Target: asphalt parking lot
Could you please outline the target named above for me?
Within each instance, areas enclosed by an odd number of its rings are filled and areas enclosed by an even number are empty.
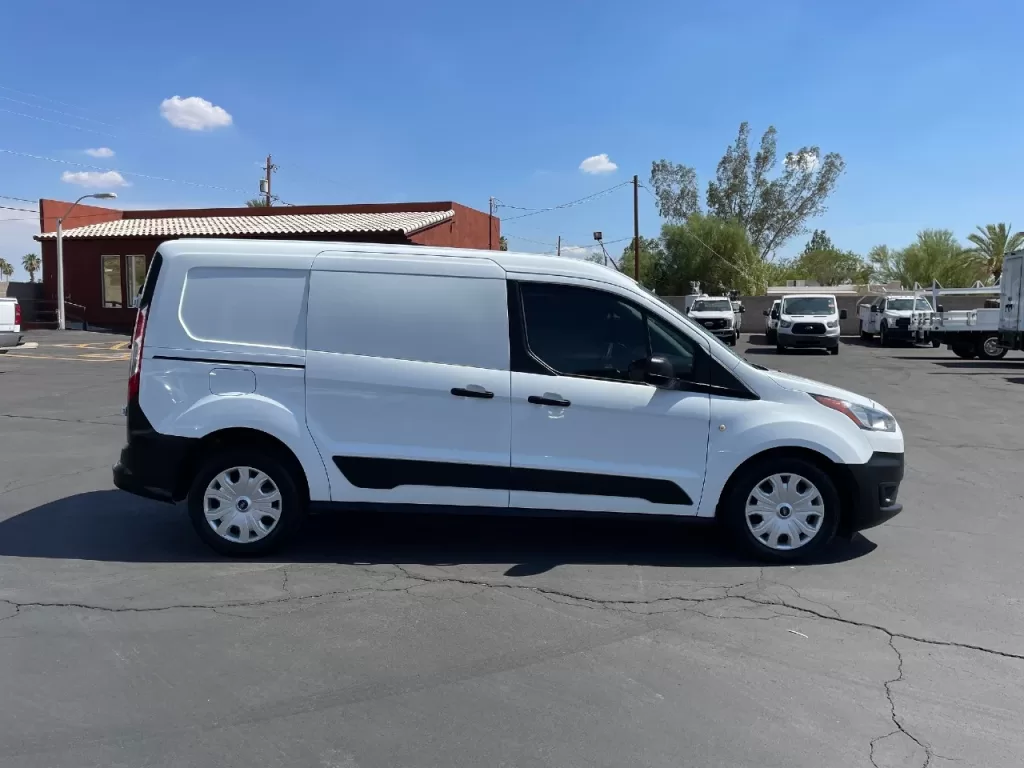
[[[711,529],[649,522],[369,516],[316,518],[293,548],[269,561],[219,561],[195,538],[182,510],[112,490],[110,468],[124,439],[125,337],[70,332],[30,335],[39,345],[0,357],[0,766],[323,766],[327,768],[406,766],[780,766],[1019,766],[1024,749],[1024,597],[1024,471],[1024,356],[994,362],[962,361],[944,349],[867,347],[850,338],[837,358],[814,352],[781,355],[744,337],[739,348],[751,361],[829,382],[874,397],[895,412],[906,435],[908,471],[900,496],[906,510],[892,522],[832,547],[819,565],[764,567],[737,559]]]

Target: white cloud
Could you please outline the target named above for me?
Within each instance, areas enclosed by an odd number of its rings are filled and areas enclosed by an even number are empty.
[[[819,163],[819,158],[817,152],[807,151],[797,153],[788,153],[784,162],[788,168],[795,168],[799,170],[807,172],[814,171],[817,167]]]
[[[200,97],[195,96],[183,98],[176,95],[161,102],[160,110],[162,115],[172,126],[187,130],[197,131],[208,130],[229,126],[233,121],[232,116],[225,110]]]
[[[91,148],[84,150],[86,154],[96,158],[108,158],[112,157],[116,154],[112,149],[105,147],[101,147],[97,148]]]
[[[579,169],[585,173],[594,174],[601,174],[613,172],[618,168],[617,164],[611,161],[607,153],[602,153],[584,159],[580,164]]]
[[[572,258],[583,259],[593,258],[601,254],[600,246],[585,247],[581,246],[562,246],[560,255]]]
[[[103,187],[121,187],[130,185],[118,171],[92,171],[70,172],[66,171],[60,176],[63,182],[92,188]]]

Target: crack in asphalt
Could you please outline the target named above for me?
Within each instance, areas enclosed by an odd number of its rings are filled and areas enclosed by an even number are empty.
[[[561,605],[573,605],[626,612],[635,616],[654,616],[675,611],[694,613],[712,619],[757,620],[768,621],[788,616],[774,612],[767,616],[742,616],[707,613],[696,606],[729,600],[735,600],[766,608],[785,608],[798,614],[883,633],[897,660],[897,675],[883,682],[894,730],[872,740],[869,746],[869,758],[874,768],[879,768],[875,755],[877,743],[901,733],[924,751],[926,759],[921,768],[928,768],[934,759],[952,760],[936,753],[928,743],[908,730],[899,715],[891,687],[904,681],[903,656],[895,644],[896,639],[928,645],[961,649],[1024,662],[1024,655],[968,643],[917,636],[891,630],[877,624],[842,617],[835,608],[807,599],[794,587],[765,579],[762,567],[757,579],[736,584],[700,588],[716,590],[719,594],[699,596],[674,596],[643,598],[600,598],[534,585],[511,584],[446,575],[438,577],[415,574],[403,565],[392,564],[398,572],[378,584],[346,590],[333,590],[304,595],[290,593],[288,567],[283,568],[281,591],[287,593],[277,598],[212,604],[192,603],[158,606],[111,606],[74,602],[17,601],[5,598],[0,601],[14,607],[14,612],[0,621],[19,616],[23,608],[71,608],[113,613],[150,613],[175,610],[208,610],[216,614],[251,620],[264,619],[231,612],[231,608],[251,608],[342,597],[348,601],[379,592],[407,593],[426,584],[453,584],[480,587],[480,591],[494,589],[533,593]],[[800,600],[828,611],[802,606],[780,599],[763,599],[735,592],[748,587],[763,588],[765,584],[790,590]],[[401,579],[415,582],[399,588],[388,588],[390,584]],[[641,610],[665,605],[662,611]]]

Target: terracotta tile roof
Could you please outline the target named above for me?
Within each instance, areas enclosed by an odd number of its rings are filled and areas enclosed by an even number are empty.
[[[454,210],[426,212],[298,214],[124,219],[63,230],[63,237],[67,239],[106,238],[193,237],[329,234],[370,233],[398,233],[406,235],[454,218]],[[55,233],[50,232],[35,236],[37,240],[55,239]]]

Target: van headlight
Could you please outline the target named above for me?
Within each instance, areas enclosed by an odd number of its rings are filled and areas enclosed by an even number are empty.
[[[834,328],[838,327],[838,320],[830,320],[826,322],[826,327],[829,328]]]
[[[792,321],[786,320],[780,320],[778,325],[782,328],[788,328],[792,327],[793,323]]]
[[[896,432],[896,420],[889,414],[882,411],[824,395],[811,394],[811,397],[824,406],[843,414],[852,420],[859,428],[871,431]]]

